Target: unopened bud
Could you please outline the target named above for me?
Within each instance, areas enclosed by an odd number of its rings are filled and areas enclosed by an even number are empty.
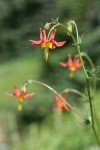
[[[22,92],[25,93],[27,92],[27,89],[28,83],[27,83],[23,84],[23,85],[21,89]]]
[[[74,22],[75,21],[71,20],[67,23],[67,28],[69,32],[67,32],[68,36],[69,34],[70,36],[69,31],[71,34],[74,26]]]
[[[52,23],[46,23],[44,27],[47,31],[48,30],[51,24]]]

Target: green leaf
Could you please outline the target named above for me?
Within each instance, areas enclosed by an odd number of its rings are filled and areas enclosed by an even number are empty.
[[[100,78],[98,78],[92,77],[95,78],[93,79],[100,80]]]
[[[93,68],[89,71],[90,70],[86,70],[89,76],[90,77],[94,77],[100,70],[100,66],[95,67],[97,68]]]
[[[52,24],[56,24],[59,23],[58,18],[59,20],[59,16],[57,19],[53,19],[52,17],[51,21],[52,19]]]

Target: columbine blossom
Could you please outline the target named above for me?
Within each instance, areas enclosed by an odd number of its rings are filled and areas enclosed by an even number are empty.
[[[63,67],[68,67],[68,68],[71,72],[70,77],[73,77],[73,73],[71,73],[82,67],[82,65],[80,61],[80,58],[79,57],[75,57],[73,60],[70,54],[68,57],[68,60],[65,62],[60,62],[59,64]]]
[[[60,42],[58,42],[54,40],[56,31],[55,27],[53,30],[52,28],[52,30],[49,37],[46,36],[46,29],[42,30],[42,28],[40,28],[40,40],[38,41],[33,40],[29,40],[33,45],[40,46],[45,49],[44,52],[44,56],[47,61],[48,57],[48,53],[49,49],[53,49],[57,47],[60,47],[64,45],[66,41]]]
[[[16,85],[14,85],[14,90],[12,94],[8,93],[5,94],[8,96],[15,96],[17,98],[18,102],[18,110],[21,111],[22,109],[22,102],[26,99],[30,98],[35,94],[33,93],[29,93],[28,95],[27,91],[26,87],[27,88],[25,84],[20,91],[19,89],[18,89]]]
[[[68,111],[68,107],[66,103],[57,95],[55,95],[56,102],[54,106],[58,111],[62,111],[60,110],[65,109],[67,111]],[[65,94],[63,94],[61,95],[64,100],[66,100],[66,98]]]

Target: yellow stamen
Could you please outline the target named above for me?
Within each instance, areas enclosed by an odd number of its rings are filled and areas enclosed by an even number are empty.
[[[40,45],[44,48],[48,48],[52,49],[53,45],[51,42],[44,42]]]
[[[69,67],[69,70],[74,72],[76,69],[75,67]]]

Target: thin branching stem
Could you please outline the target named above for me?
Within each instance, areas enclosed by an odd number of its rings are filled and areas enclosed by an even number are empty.
[[[75,89],[71,89],[67,88],[68,89],[65,89],[61,92],[64,93],[72,92],[82,97],[86,97],[86,95],[79,91]]]
[[[60,26],[64,27],[67,31],[71,37],[78,51],[78,52],[82,66],[85,77],[86,78],[87,90],[89,101],[90,110],[92,122],[92,128],[97,141],[99,146],[100,146],[100,141],[95,128],[94,123],[94,115],[92,101],[90,93],[90,85],[89,81],[90,79],[85,68],[83,60],[81,55],[80,46],[78,42],[74,37],[72,33],[67,29],[67,27],[60,23],[59,22],[56,26],[55,24],[55,27],[59,25]],[[88,59],[89,61],[91,60],[89,59]],[[75,25],[77,28],[76,24]],[[79,39],[78,37],[76,38]],[[78,36],[78,34],[76,35]],[[53,30],[53,27],[52,28]]]
[[[34,83],[40,84],[41,85],[49,89],[50,90],[56,95],[63,101],[64,101],[65,105],[66,103],[67,105],[73,112],[77,113],[77,115],[80,115],[78,116],[84,120],[85,119],[80,112],[79,112],[66,101],[59,93],[58,95],[58,92],[48,85],[42,82],[35,80],[28,80],[28,82],[29,84]]]

